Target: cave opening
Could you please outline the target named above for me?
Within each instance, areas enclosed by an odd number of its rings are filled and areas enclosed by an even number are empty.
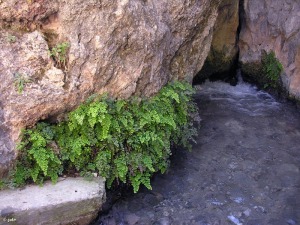
[[[231,47],[235,49],[234,55],[232,53],[230,58],[226,57],[228,53],[230,56],[230,50],[221,52],[214,48],[214,44],[215,40],[212,41],[212,46],[207,58],[204,63],[202,68],[196,75],[193,79],[193,85],[203,84],[207,80],[212,82],[217,81],[222,81],[234,86],[237,85],[241,75],[240,69],[239,56],[239,40],[241,29],[245,23],[244,0],[240,0],[237,2],[238,10],[237,19],[238,23],[236,29],[235,36],[232,36],[232,39],[234,39],[234,46]],[[218,27],[214,29],[215,33],[218,28]],[[226,6],[221,7],[227,7]]]

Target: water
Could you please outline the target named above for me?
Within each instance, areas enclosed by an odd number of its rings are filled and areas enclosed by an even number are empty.
[[[138,194],[125,196],[118,201],[107,214],[101,216],[96,224],[114,225],[137,224],[159,224],[163,225],[172,224],[176,225],[209,224],[213,225],[222,224],[274,224],[300,224],[300,114],[295,108],[287,103],[281,103],[265,92],[257,90],[254,86],[241,82],[234,87],[222,82],[206,83],[197,87],[196,101],[198,105],[202,119],[202,127],[199,132],[198,141],[191,153],[181,149],[174,150],[171,167],[167,174],[154,176],[152,183],[153,191],[142,189]]]
[[[259,91],[256,87],[243,82],[240,83],[236,86],[230,86],[229,84],[221,82],[206,82],[204,85],[195,87],[198,91],[198,95],[208,98],[212,101],[217,101],[221,104],[224,104],[224,108],[228,103],[232,103],[231,107],[237,112],[245,113],[250,116],[254,117],[258,116],[262,116],[272,111],[278,111],[280,108],[280,103],[275,100],[271,95],[263,91]]]

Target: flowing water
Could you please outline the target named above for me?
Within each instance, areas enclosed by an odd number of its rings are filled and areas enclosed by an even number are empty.
[[[101,215],[96,224],[107,225],[130,225],[139,224],[143,225],[152,224],[158,225],[179,224],[191,225],[196,224],[202,225],[206,224],[215,225],[222,224],[269,225],[289,225],[300,224],[300,113],[291,104],[277,102],[272,96],[246,83],[241,83],[235,86],[220,82],[206,83],[197,87],[196,99],[202,120],[202,124],[197,141],[191,152],[180,149],[175,150],[172,159],[171,167],[165,175],[156,175],[153,179],[152,184],[153,190],[142,189],[139,193],[122,198],[115,204],[107,214]]]

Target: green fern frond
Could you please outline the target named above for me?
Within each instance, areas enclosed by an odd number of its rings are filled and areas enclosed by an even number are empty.
[[[94,96],[76,109],[68,114],[67,120],[55,125],[51,125],[44,123],[39,123],[32,129],[28,129],[23,132],[22,141],[18,146],[20,154],[14,175],[14,181],[16,185],[22,185],[26,181],[30,179],[38,183],[50,178],[55,183],[60,175],[73,171],[83,174],[90,174],[95,172],[106,178],[107,186],[111,187],[114,181],[128,183],[133,186],[134,192],[138,191],[141,183],[151,190],[150,178],[154,172],[165,172],[169,164],[169,157],[171,153],[171,142],[190,147],[190,142],[196,134],[193,124],[194,116],[197,112],[196,105],[191,103],[191,96],[194,91],[188,83],[174,82],[165,87],[156,95],[149,99],[141,99],[136,97],[128,100],[114,100],[104,96]]]

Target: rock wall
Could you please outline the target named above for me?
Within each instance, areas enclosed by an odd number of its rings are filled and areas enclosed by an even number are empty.
[[[15,157],[14,144],[18,139],[21,128],[31,126],[40,120],[50,118],[61,119],[61,115],[77,106],[88,97],[93,94],[107,92],[113,96],[121,98],[126,98],[132,95],[150,96],[156,92],[169,81],[175,79],[186,79],[191,81],[194,75],[201,69],[210,49],[214,24],[217,17],[217,11],[220,0],[164,0],[160,1],[148,0],[122,0],[118,1],[104,0],[70,0],[66,1],[50,0],[10,0],[0,2],[0,93],[0,177],[4,175]],[[60,63],[49,56],[49,50],[64,42],[68,43],[70,47],[67,52],[66,63]]]
[[[271,1],[265,0],[244,0],[243,9],[243,22],[241,26],[240,39],[239,43],[240,53],[239,59],[242,65],[242,69],[245,75],[259,82],[261,81],[261,75],[258,69],[263,51],[269,52],[274,51],[277,57],[283,65],[284,69],[284,73],[280,76],[284,87],[290,96],[290,97],[300,99],[300,14],[300,4],[298,0],[275,0]]]
[[[204,79],[209,78],[215,77],[219,79],[231,77],[235,74],[232,70],[236,67],[236,63],[238,54],[238,39],[239,13],[239,0],[222,0],[219,6],[218,11],[218,15],[216,23],[214,27],[213,34],[213,38],[211,48],[209,54],[201,71],[197,75],[194,79],[195,83]]]

